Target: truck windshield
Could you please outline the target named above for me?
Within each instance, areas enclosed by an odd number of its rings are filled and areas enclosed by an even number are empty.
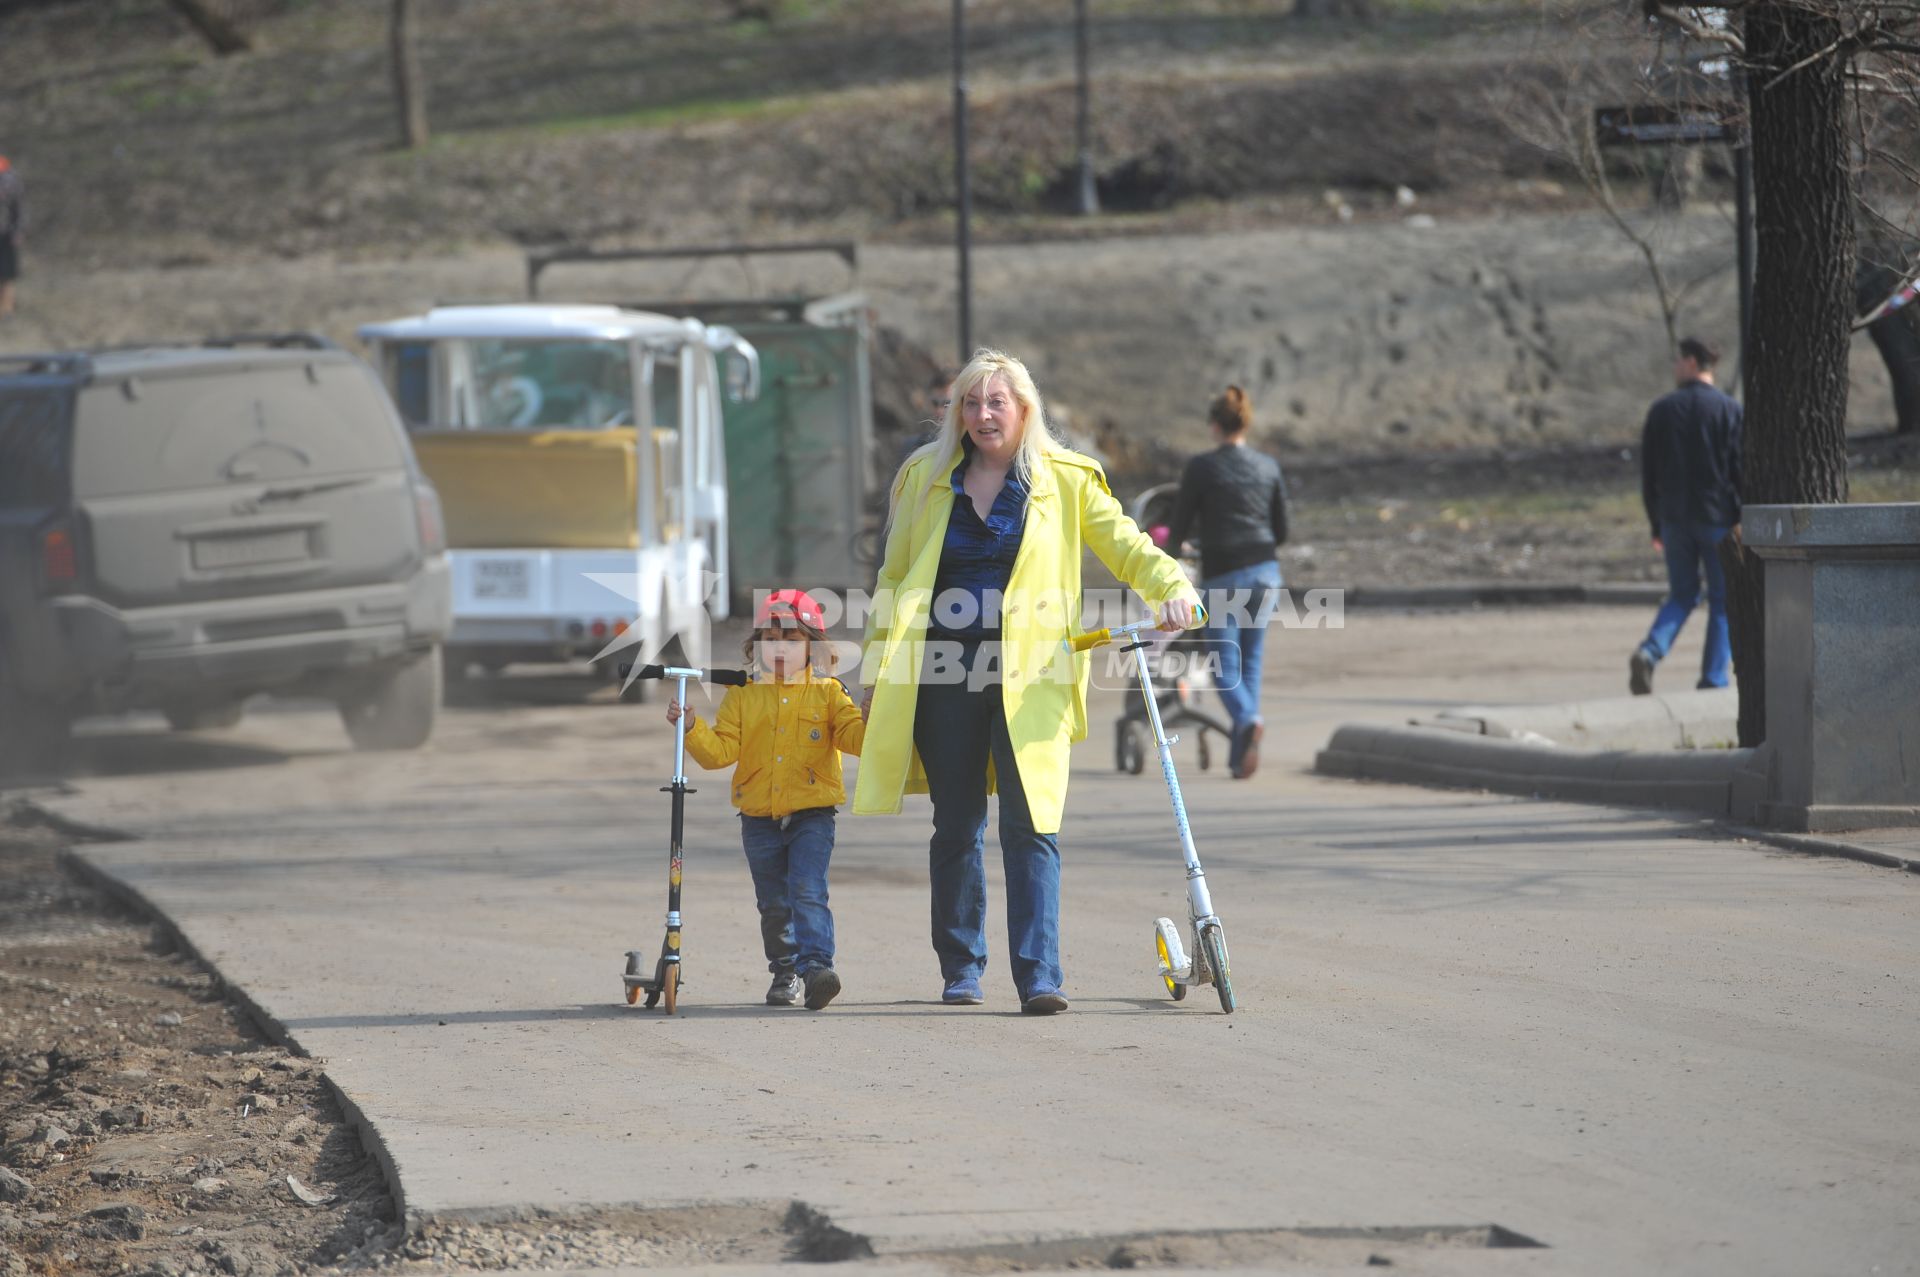
[[[482,429],[601,428],[633,425],[632,372],[628,345],[619,342],[478,340],[470,343],[471,394],[466,401],[468,426]]]

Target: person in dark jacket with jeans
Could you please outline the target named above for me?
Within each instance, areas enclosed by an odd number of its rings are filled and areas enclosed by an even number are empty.
[[[1255,773],[1264,729],[1259,703],[1264,637],[1284,581],[1274,554],[1287,537],[1287,499],[1281,470],[1274,458],[1245,445],[1253,410],[1243,390],[1231,385],[1210,404],[1208,419],[1217,448],[1193,458],[1185,468],[1168,532],[1168,548],[1177,551],[1197,517],[1199,524],[1203,596],[1211,615],[1206,629],[1210,648],[1219,661],[1216,689],[1233,722],[1228,764],[1235,779],[1246,779]]]
[[[1722,540],[1737,533],[1740,516],[1742,407],[1713,384],[1719,352],[1708,342],[1692,337],[1680,341],[1674,370],[1678,388],[1653,403],[1645,423],[1642,445],[1643,497],[1656,548],[1664,553],[1670,588],[1647,636],[1630,658],[1630,689],[1636,696],[1651,693],[1654,669],[1669,650],[1700,597],[1703,579],[1708,607],[1708,627],[1699,688],[1726,687],[1730,680],[1731,657],[1726,604],[1726,579],[1717,553]]]

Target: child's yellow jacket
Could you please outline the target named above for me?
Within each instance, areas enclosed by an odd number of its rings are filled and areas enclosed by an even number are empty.
[[[688,723],[686,749],[706,769],[735,765],[731,801],[744,815],[782,817],[801,809],[839,805],[845,801],[841,752],[859,754],[867,725],[842,684],[832,677],[815,677],[810,669],[794,682],[758,681],[729,689],[719,705],[713,726],[697,718]]]

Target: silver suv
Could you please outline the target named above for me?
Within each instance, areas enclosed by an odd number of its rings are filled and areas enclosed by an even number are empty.
[[[177,730],[232,724],[246,698],[260,692],[332,698],[357,747],[411,749],[429,739],[441,697],[440,647],[449,627],[450,595],[440,508],[384,389],[362,362],[316,337],[293,335],[179,347],[0,357],[0,754],[43,760],[79,715],[143,708],[161,710]]]

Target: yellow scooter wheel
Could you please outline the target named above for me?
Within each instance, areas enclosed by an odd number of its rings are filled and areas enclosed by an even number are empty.
[[[1176,982],[1171,975],[1174,965],[1164,937],[1156,927],[1155,942],[1158,958],[1163,974],[1163,980],[1172,999],[1176,1001],[1183,1000],[1187,993],[1187,986]]]

